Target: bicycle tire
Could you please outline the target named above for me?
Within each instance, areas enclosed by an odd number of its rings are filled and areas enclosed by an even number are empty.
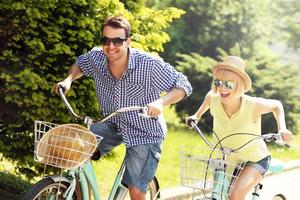
[[[275,195],[272,199],[273,200],[287,200],[287,199],[284,195],[280,194]]]
[[[155,200],[160,198],[160,193],[159,186],[158,182],[156,178],[155,178],[150,182],[145,195],[145,200]],[[130,196],[128,191],[123,197],[121,196],[113,199],[118,200],[130,200]]]
[[[62,194],[66,191],[70,184],[70,183],[62,181],[63,182],[55,181],[49,177],[48,177],[39,181],[28,190],[23,197],[22,200],[37,200],[35,199],[43,200],[48,199],[49,195],[56,195],[58,191],[57,190],[59,185],[59,190],[60,194]],[[73,196],[72,195],[72,200],[80,200],[80,198],[78,198],[78,194],[76,190],[75,189]],[[66,199],[61,196],[58,196],[57,200],[61,200]]]
[[[144,199],[149,200],[153,200],[158,199],[160,198],[160,194],[158,180],[157,181],[156,176],[149,184],[148,188],[146,192],[146,198]]]

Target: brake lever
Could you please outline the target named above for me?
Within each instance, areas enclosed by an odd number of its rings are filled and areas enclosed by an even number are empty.
[[[287,146],[285,147],[290,148],[290,145],[285,142],[284,141],[282,138],[280,138],[276,140],[275,143],[282,146]]]
[[[145,107],[141,108],[139,113],[137,114],[142,117],[146,118],[150,119],[148,118],[157,119],[157,117],[150,116],[146,113],[148,113],[148,107]]]
[[[187,124],[189,127],[193,127],[197,125],[195,124],[197,124],[195,119],[190,118],[187,120]]]
[[[287,146],[285,147],[290,148],[290,145],[285,142],[282,137],[280,133],[276,133],[278,134],[274,135],[273,140],[275,140],[275,143],[281,146]]]

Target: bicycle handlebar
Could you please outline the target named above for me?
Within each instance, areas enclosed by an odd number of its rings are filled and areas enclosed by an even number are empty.
[[[148,108],[146,107],[134,106],[130,106],[132,107],[127,107],[121,108],[115,111],[101,120],[100,122],[102,122],[106,121],[116,115],[122,113],[132,111],[139,111],[139,115],[143,117],[150,117],[147,114]]]
[[[282,146],[291,147],[286,143],[284,142],[280,133],[270,133],[262,135],[253,134],[249,133],[237,133],[231,134],[225,137],[218,141],[218,143],[214,145],[210,142],[209,142],[200,129],[197,125],[195,120],[191,119],[190,118],[187,122],[187,124],[196,130],[196,131],[201,137],[208,146],[212,149],[216,149],[219,144],[220,144],[221,147],[219,149],[223,152],[225,151],[229,153],[237,152],[242,149],[246,146],[253,141],[257,139],[263,139],[267,141],[268,142],[274,142]],[[222,146],[222,141],[230,137],[234,136],[237,135],[249,135],[254,136],[254,138],[237,148],[233,149],[227,148],[228,147],[224,148]]]
[[[58,86],[58,91],[60,96],[67,108],[71,114],[77,118],[82,118],[81,116],[77,115],[74,111],[66,98],[66,96],[64,94],[64,90],[65,90],[63,86],[59,85]]]
[[[208,141],[202,132],[198,127],[195,121],[195,120],[190,119],[188,122],[188,125],[194,128],[196,131],[201,137],[207,145],[213,149],[214,147],[214,145]]]

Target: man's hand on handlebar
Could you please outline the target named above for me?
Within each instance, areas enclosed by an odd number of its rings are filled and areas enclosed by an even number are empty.
[[[147,107],[147,114],[149,117],[156,118],[162,113],[163,109],[163,104],[161,99],[159,99],[155,101],[148,104]]]
[[[64,80],[55,84],[54,88],[54,92],[59,95],[59,91],[58,89],[60,85],[63,89],[64,91],[65,96],[69,90],[70,90],[72,81],[67,78],[67,79]]]

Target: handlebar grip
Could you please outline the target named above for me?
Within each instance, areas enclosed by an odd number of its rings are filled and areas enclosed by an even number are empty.
[[[289,148],[291,146],[285,142],[282,137],[280,133],[269,133],[271,134],[266,134],[265,137],[266,142],[274,142],[279,145],[284,146]]]
[[[156,120],[159,118],[157,117],[149,116],[148,113],[148,107],[142,107],[139,111],[139,116],[146,118],[151,118]]]
[[[143,107],[138,111],[144,115],[147,115],[148,109],[148,107]]]
[[[190,117],[187,121],[187,125],[191,127],[192,127],[192,123],[196,124],[196,120],[191,118]]]
[[[62,93],[63,95],[65,91],[65,87],[61,86],[63,85],[58,85],[58,90],[61,97]]]

